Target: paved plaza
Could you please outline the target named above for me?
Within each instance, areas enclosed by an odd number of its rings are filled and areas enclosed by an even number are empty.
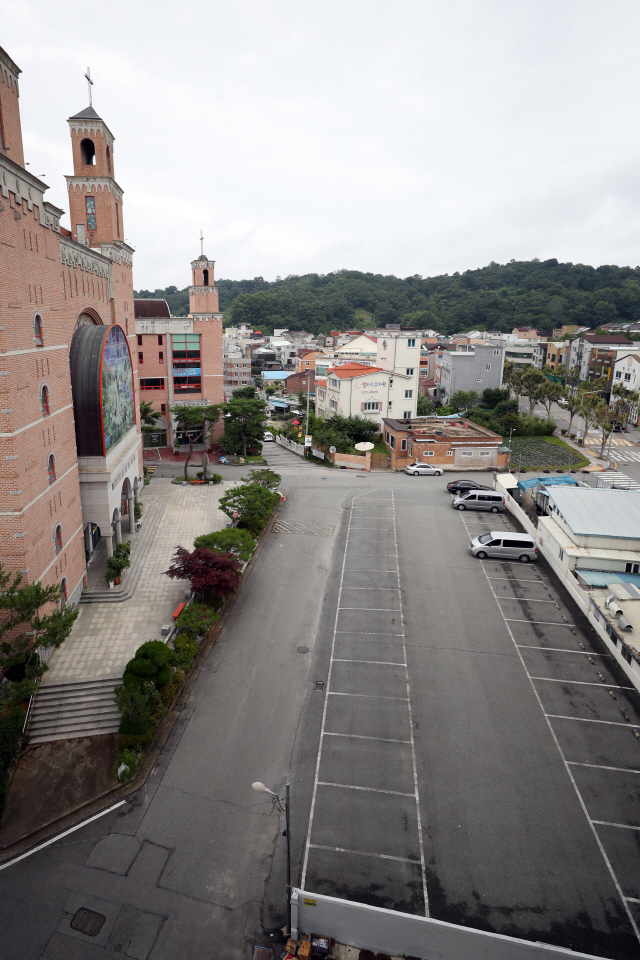
[[[172,622],[171,616],[177,605],[183,600],[187,581],[172,580],[165,575],[177,544],[192,548],[194,538],[199,534],[224,528],[230,520],[217,506],[220,495],[235,484],[236,480],[226,480],[218,486],[186,486],[174,484],[168,479],[155,479],[143,491],[144,514],[143,527],[153,514],[162,511],[162,516],[146,556],[132,597],[120,603],[93,603],[80,605],[79,616],[69,637],[50,659],[49,668],[42,681],[44,685],[83,679],[120,676],[127,662],[144,641],[161,637],[161,625]],[[142,536],[143,532],[134,535],[124,534],[129,539]]]

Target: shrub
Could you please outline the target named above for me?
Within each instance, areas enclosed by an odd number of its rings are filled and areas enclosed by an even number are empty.
[[[122,735],[138,736],[148,734],[150,725],[150,713],[147,701],[142,691],[124,686],[116,687],[115,695],[117,704],[122,713],[119,730]]]
[[[136,651],[135,656],[136,659],[143,659],[150,660],[159,668],[163,666],[169,662],[170,654],[170,650],[166,644],[159,640],[150,640],[141,645]]]
[[[222,474],[217,473],[213,473],[210,478],[212,483],[215,484],[219,484],[222,482],[223,478]]]
[[[134,658],[126,665],[125,672],[134,674],[135,676],[143,678],[151,678],[156,676],[160,670],[151,660]]]
[[[143,504],[139,501],[134,504],[134,519],[137,520],[141,519],[143,510]]]
[[[223,553],[231,552],[235,554],[240,561],[245,562],[249,560],[256,546],[256,541],[247,530],[235,528],[228,528],[196,537],[193,544],[196,549],[202,547]]]
[[[115,771],[116,776],[122,783],[127,781],[133,776],[138,766],[139,760],[139,756],[132,748],[125,748],[119,750],[117,755]],[[122,763],[126,764],[130,769],[123,771],[122,775],[118,777],[118,771]]]
[[[199,649],[197,642],[186,634],[179,634],[174,641],[175,650],[177,654],[184,654],[188,655],[191,661],[198,655]]]
[[[172,676],[172,672],[171,668],[168,664],[161,668],[158,674],[154,679],[156,684],[158,688],[166,686],[171,680]]]
[[[24,708],[17,706],[13,706],[0,715],[0,780],[3,780],[3,773],[16,758],[19,752],[19,741],[26,716],[26,712]]]
[[[209,605],[195,601],[193,601],[184,608],[177,620],[177,627],[180,634],[186,634],[193,639],[199,636],[205,636],[211,629],[219,617],[212,611]]]
[[[260,484],[256,483],[249,483],[240,487],[236,487],[228,491],[220,497],[219,504],[221,510],[233,519],[237,517],[241,525],[256,536],[264,529],[280,497]]]
[[[222,554],[202,547],[191,552],[179,545],[172,559],[172,565],[165,573],[171,578],[189,580],[193,591],[207,592],[221,597],[225,597],[237,591],[240,584],[240,563],[232,553]],[[269,496],[268,491],[262,491]]]

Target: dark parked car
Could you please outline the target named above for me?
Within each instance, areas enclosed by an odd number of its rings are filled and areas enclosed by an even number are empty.
[[[458,496],[463,493],[473,490],[488,490],[492,488],[480,484],[472,480],[463,479],[463,480],[452,481],[447,484],[447,490],[452,494]]]

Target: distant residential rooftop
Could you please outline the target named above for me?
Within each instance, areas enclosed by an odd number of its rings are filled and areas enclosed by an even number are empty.
[[[622,539],[640,539],[640,491],[628,490],[616,490],[608,488],[567,488],[554,488],[551,497],[562,517],[574,534]]]
[[[393,431],[409,432],[415,441],[440,438],[468,440],[481,438],[501,441],[502,437],[485,427],[462,418],[440,418],[436,416],[428,416],[404,420],[399,420],[391,418],[383,418],[383,423]]]

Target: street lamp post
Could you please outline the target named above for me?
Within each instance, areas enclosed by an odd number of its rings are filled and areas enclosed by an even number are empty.
[[[274,806],[278,804],[281,810],[284,806],[286,817],[287,863],[286,880],[287,920],[287,935],[291,937],[291,853],[290,830],[290,785],[287,780],[285,787],[285,797],[281,798],[262,783],[263,782],[253,782],[252,787],[255,791],[270,794],[272,797],[272,802]]]
[[[308,378],[307,380],[303,381],[305,384],[307,392],[306,419],[305,434],[305,439],[309,432],[309,414],[310,392],[310,379]],[[306,442],[305,445],[305,457],[307,452],[306,449]]]

